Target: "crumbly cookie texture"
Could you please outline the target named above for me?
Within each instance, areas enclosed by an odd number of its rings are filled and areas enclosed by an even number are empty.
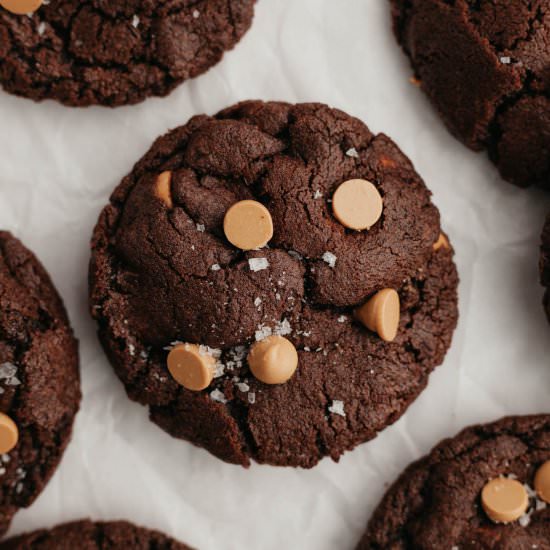
[[[221,59],[225,51],[232,49],[248,29],[252,22],[255,0],[71,0],[50,0],[30,15],[16,15],[0,7],[0,83],[6,91],[35,100],[54,99],[70,106],[85,106],[98,104],[112,107],[139,102],[150,96],[164,96],[182,82],[204,72]]]
[[[543,490],[548,484],[547,471],[550,455],[550,415],[510,417],[491,424],[469,427],[452,439],[444,440],[426,457],[411,465],[388,491],[369,523],[367,531],[357,550],[403,550],[408,548],[469,550],[486,549],[511,550],[519,548],[545,550],[550,549],[550,509]],[[527,501],[526,511],[517,518],[511,512],[515,497],[523,510],[522,491]],[[498,491],[491,496],[488,492],[496,481],[499,485]],[[506,488],[508,485],[520,495],[519,499]],[[492,518],[495,510],[502,514]],[[494,521],[510,521],[505,524]]]
[[[544,298],[544,307],[550,322],[550,215],[549,213],[543,230],[542,239],[541,256],[540,263],[541,281],[546,290]]]
[[[0,550],[76,550],[130,550],[193,550],[187,546],[168,537],[161,533],[143,528],[124,521],[108,522],[94,522],[87,520],[82,520],[61,525],[49,530],[40,530],[19,536],[0,543]]]
[[[458,0],[451,2],[444,0],[392,0],[396,36],[410,58],[418,80],[452,133],[473,150],[487,150],[504,178],[521,187],[535,185],[550,188],[550,36],[550,4],[545,0]]]
[[[69,324],[63,304],[48,275],[35,256],[8,232],[0,232],[0,408],[2,421],[0,442],[6,446],[8,438],[11,449],[0,456],[0,534],[7,530],[12,517],[19,508],[28,507],[40,493],[57,467],[70,437],[74,418],[80,403],[80,386],[78,366],[78,347]]]
[[[444,359],[457,321],[457,275],[449,243],[434,250],[441,233],[438,210],[431,204],[430,194],[410,162],[387,136],[372,134],[361,121],[323,105],[248,102],[231,107],[214,117],[198,116],[159,139],[114,192],[94,231],[90,275],[91,306],[103,346],[131,398],[150,407],[151,419],[172,435],[200,445],[225,461],[247,466],[251,460],[277,465],[311,467],[326,455],[335,459],[395,421],[426,385],[430,371]],[[383,216],[367,231],[352,231],[334,217],[331,200],[336,189],[345,181],[359,177],[374,183],[383,198]],[[274,233],[267,247],[249,251],[236,247],[226,238],[223,221],[227,211],[240,200],[258,200],[269,210]],[[213,382],[205,391],[189,391],[175,381],[167,369],[167,354],[180,343],[201,345],[202,352],[216,360]],[[395,339],[389,344],[355,318],[353,312],[381,289],[398,290],[400,314],[394,300],[376,307],[376,327],[391,333],[391,323],[397,312],[399,325]],[[274,335],[286,338],[298,352],[298,365],[294,373],[293,350],[286,343],[268,353],[284,353],[285,372],[272,372],[273,361],[260,353],[256,373],[265,383],[251,373],[247,359],[254,344]],[[159,197],[156,189],[159,174],[171,171],[171,203]],[[200,360],[194,371],[204,373]]]

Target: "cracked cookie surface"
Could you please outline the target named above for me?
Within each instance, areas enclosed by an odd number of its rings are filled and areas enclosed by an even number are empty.
[[[48,275],[34,255],[9,233],[0,232],[0,411],[13,419],[19,429],[19,440],[16,447],[7,454],[0,456],[0,534],[7,530],[12,517],[19,508],[31,505],[57,468],[70,437],[74,418],[80,402],[80,386],[78,366],[78,347],[69,324],[63,304]]]
[[[324,456],[338,457],[395,421],[426,385],[431,370],[443,360],[457,321],[457,275],[450,246],[433,251],[440,234],[439,213],[432,203],[429,192],[409,161],[386,135],[373,135],[361,121],[323,105],[250,102],[233,106],[214,117],[198,116],[157,140],[147,154],[115,190],[94,231],[90,272],[91,311],[98,323],[101,342],[131,398],[150,407],[151,419],[172,435],[202,446],[223,460],[247,466],[251,460],[277,465],[312,467]],[[383,216],[369,231],[357,232],[346,229],[333,217],[330,200],[337,185],[351,178],[365,178],[376,185],[384,200]],[[253,199],[265,204],[273,219],[274,235],[267,248],[246,252],[234,248],[223,236],[223,218],[228,208],[241,199]],[[298,370],[288,383],[270,387],[251,377],[245,358],[251,344],[271,333],[283,335],[293,343],[299,354]],[[166,368],[167,348],[179,341],[203,344],[218,350],[218,373],[210,389],[191,393],[173,381]],[[352,318],[353,309],[387,286],[399,290],[402,312],[397,339],[389,345]],[[171,209],[155,195],[156,178],[164,171],[172,171]]]
[[[547,289],[544,297],[544,305],[547,316],[550,322],[550,215],[549,213],[544,227],[542,237],[542,241],[540,265],[541,279],[542,285]]]
[[[19,536],[0,543],[0,550],[73,550],[78,549],[83,550],[192,550],[187,546],[174,540],[161,533],[143,528],[124,521],[108,522],[94,522],[87,520],[82,520],[61,525],[49,530],[40,530]]]
[[[139,102],[150,96],[165,96],[184,80],[200,75],[221,59],[225,51],[232,49],[248,29],[252,21],[255,0],[52,0],[42,6],[30,17],[12,14],[0,7],[0,82],[6,91],[35,100],[54,99],[70,106],[85,106],[98,104],[112,107]]]
[[[486,149],[506,180],[523,187],[537,185],[550,189],[550,5],[547,0],[391,0],[397,38],[410,59],[421,85],[453,134],[475,151]]]
[[[530,498],[529,510],[520,520],[509,524],[495,524],[487,518],[480,504],[480,493],[487,481],[502,476],[510,476],[533,489],[535,473],[540,466],[550,459],[550,415],[510,417],[491,424],[469,427],[452,439],[444,440],[426,457],[408,467],[387,493],[371,519],[366,533],[357,550],[402,550],[409,549],[438,550],[445,548],[463,550],[485,550],[550,549],[550,508],[534,497],[534,491],[528,491]]]

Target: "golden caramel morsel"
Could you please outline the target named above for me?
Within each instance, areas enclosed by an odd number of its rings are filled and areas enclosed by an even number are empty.
[[[355,311],[355,317],[365,325],[370,330],[377,333],[383,341],[391,342],[396,338],[400,320],[400,302],[398,293],[393,289],[385,289],[380,291],[362,306]]]
[[[216,360],[211,354],[203,350],[199,345],[193,344],[177,344],[170,352],[167,359],[167,363],[168,369],[172,377],[181,385],[187,389],[193,391],[200,391],[206,389],[211,383],[214,377]]]
[[[34,12],[38,10],[42,4],[44,0],[0,0],[0,5],[7,10],[14,14],[21,15],[29,14]]]
[[[362,179],[353,179],[345,182],[340,185],[335,192],[332,199],[332,204],[334,215],[341,224],[348,228],[360,231],[371,228],[381,217],[383,209],[383,200],[377,188],[369,181]]]
[[[434,243],[433,248],[434,251],[438,251],[442,248],[446,249],[450,249],[450,245],[448,240],[446,236],[442,233],[440,233],[438,240]]]
[[[169,209],[173,209],[173,204],[171,192],[171,185],[172,173],[169,171],[165,171],[158,176],[155,183],[155,194]]]
[[[550,503],[550,460],[544,463],[537,471],[534,482],[535,491],[540,499],[547,503]]]
[[[500,477],[490,480],[484,487],[482,491],[481,498],[483,508],[488,517],[494,522],[501,523],[510,523],[520,518],[526,512],[529,502],[529,498],[526,489],[519,481],[509,478]]]
[[[273,236],[273,223],[271,215],[268,209],[262,204],[253,200],[243,200],[232,205],[226,213],[224,220],[224,231],[227,238],[233,245],[242,250],[252,250],[263,247],[270,241]]]
[[[19,436],[18,428],[14,421],[10,417],[3,413],[0,413],[0,454],[4,454],[8,453],[17,445]]]
[[[266,384],[282,384],[288,381],[293,375],[298,365],[298,355],[295,347],[289,340],[281,336],[274,335],[258,342],[253,345],[248,355],[248,362],[251,372],[257,379]]]

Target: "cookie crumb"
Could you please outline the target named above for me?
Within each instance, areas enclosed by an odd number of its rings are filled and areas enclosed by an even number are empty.
[[[332,268],[334,268],[336,264],[337,258],[333,253],[327,251],[323,254],[322,259]]]
[[[252,258],[248,260],[250,269],[251,271],[255,272],[267,269],[269,267],[269,263],[267,259],[268,258]]]

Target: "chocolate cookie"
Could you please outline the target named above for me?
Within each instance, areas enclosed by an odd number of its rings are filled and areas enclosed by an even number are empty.
[[[90,275],[91,306],[105,350],[131,398],[150,407],[151,419],[172,435],[193,442],[226,461],[247,466],[250,460],[277,465],[312,467],[326,455],[335,459],[398,419],[426,384],[431,370],[443,361],[457,321],[457,275],[448,241],[441,232],[439,214],[431,202],[430,194],[408,159],[386,135],[373,135],[361,121],[323,105],[250,102],[233,106],[214,117],[198,116],[159,139],[115,190],[94,231]]]
[[[111,107],[139,102],[150,96],[164,96],[185,80],[199,75],[218,62],[226,51],[234,47],[251,25],[255,0],[59,0],[51,0],[42,4],[42,0],[1,0],[0,5],[0,82],[6,91],[36,100],[54,99],[70,106],[106,105]],[[25,5],[24,11],[36,10],[30,17],[10,12],[17,10],[18,2]]]
[[[48,275],[36,257],[9,233],[0,232],[0,535],[6,531],[13,516],[19,508],[29,506],[40,493],[56,469],[71,435],[73,421],[80,403],[80,386],[78,366],[78,347],[69,324],[63,304]]]
[[[172,539],[161,533],[139,527],[124,521],[95,523],[88,520],[82,520],[58,526],[50,530],[40,530],[10,539],[0,544],[0,550],[133,550],[191,550],[189,547]]]
[[[366,533],[357,550],[395,550],[409,548],[428,550],[452,549],[457,550],[491,549],[506,550],[531,549],[550,550],[550,508],[546,507],[550,500],[550,415],[505,418],[495,423],[467,428],[454,438],[443,441],[426,457],[411,465],[389,490],[371,519]]]
[[[544,306],[549,320],[550,322],[550,215],[549,213],[544,227],[542,237],[541,258],[540,263],[541,281],[546,290],[544,301]]]
[[[418,79],[452,133],[473,150],[486,149],[504,178],[519,186],[538,185],[550,189],[550,41],[550,4],[546,0],[413,0],[392,0],[396,36],[410,58]]]

